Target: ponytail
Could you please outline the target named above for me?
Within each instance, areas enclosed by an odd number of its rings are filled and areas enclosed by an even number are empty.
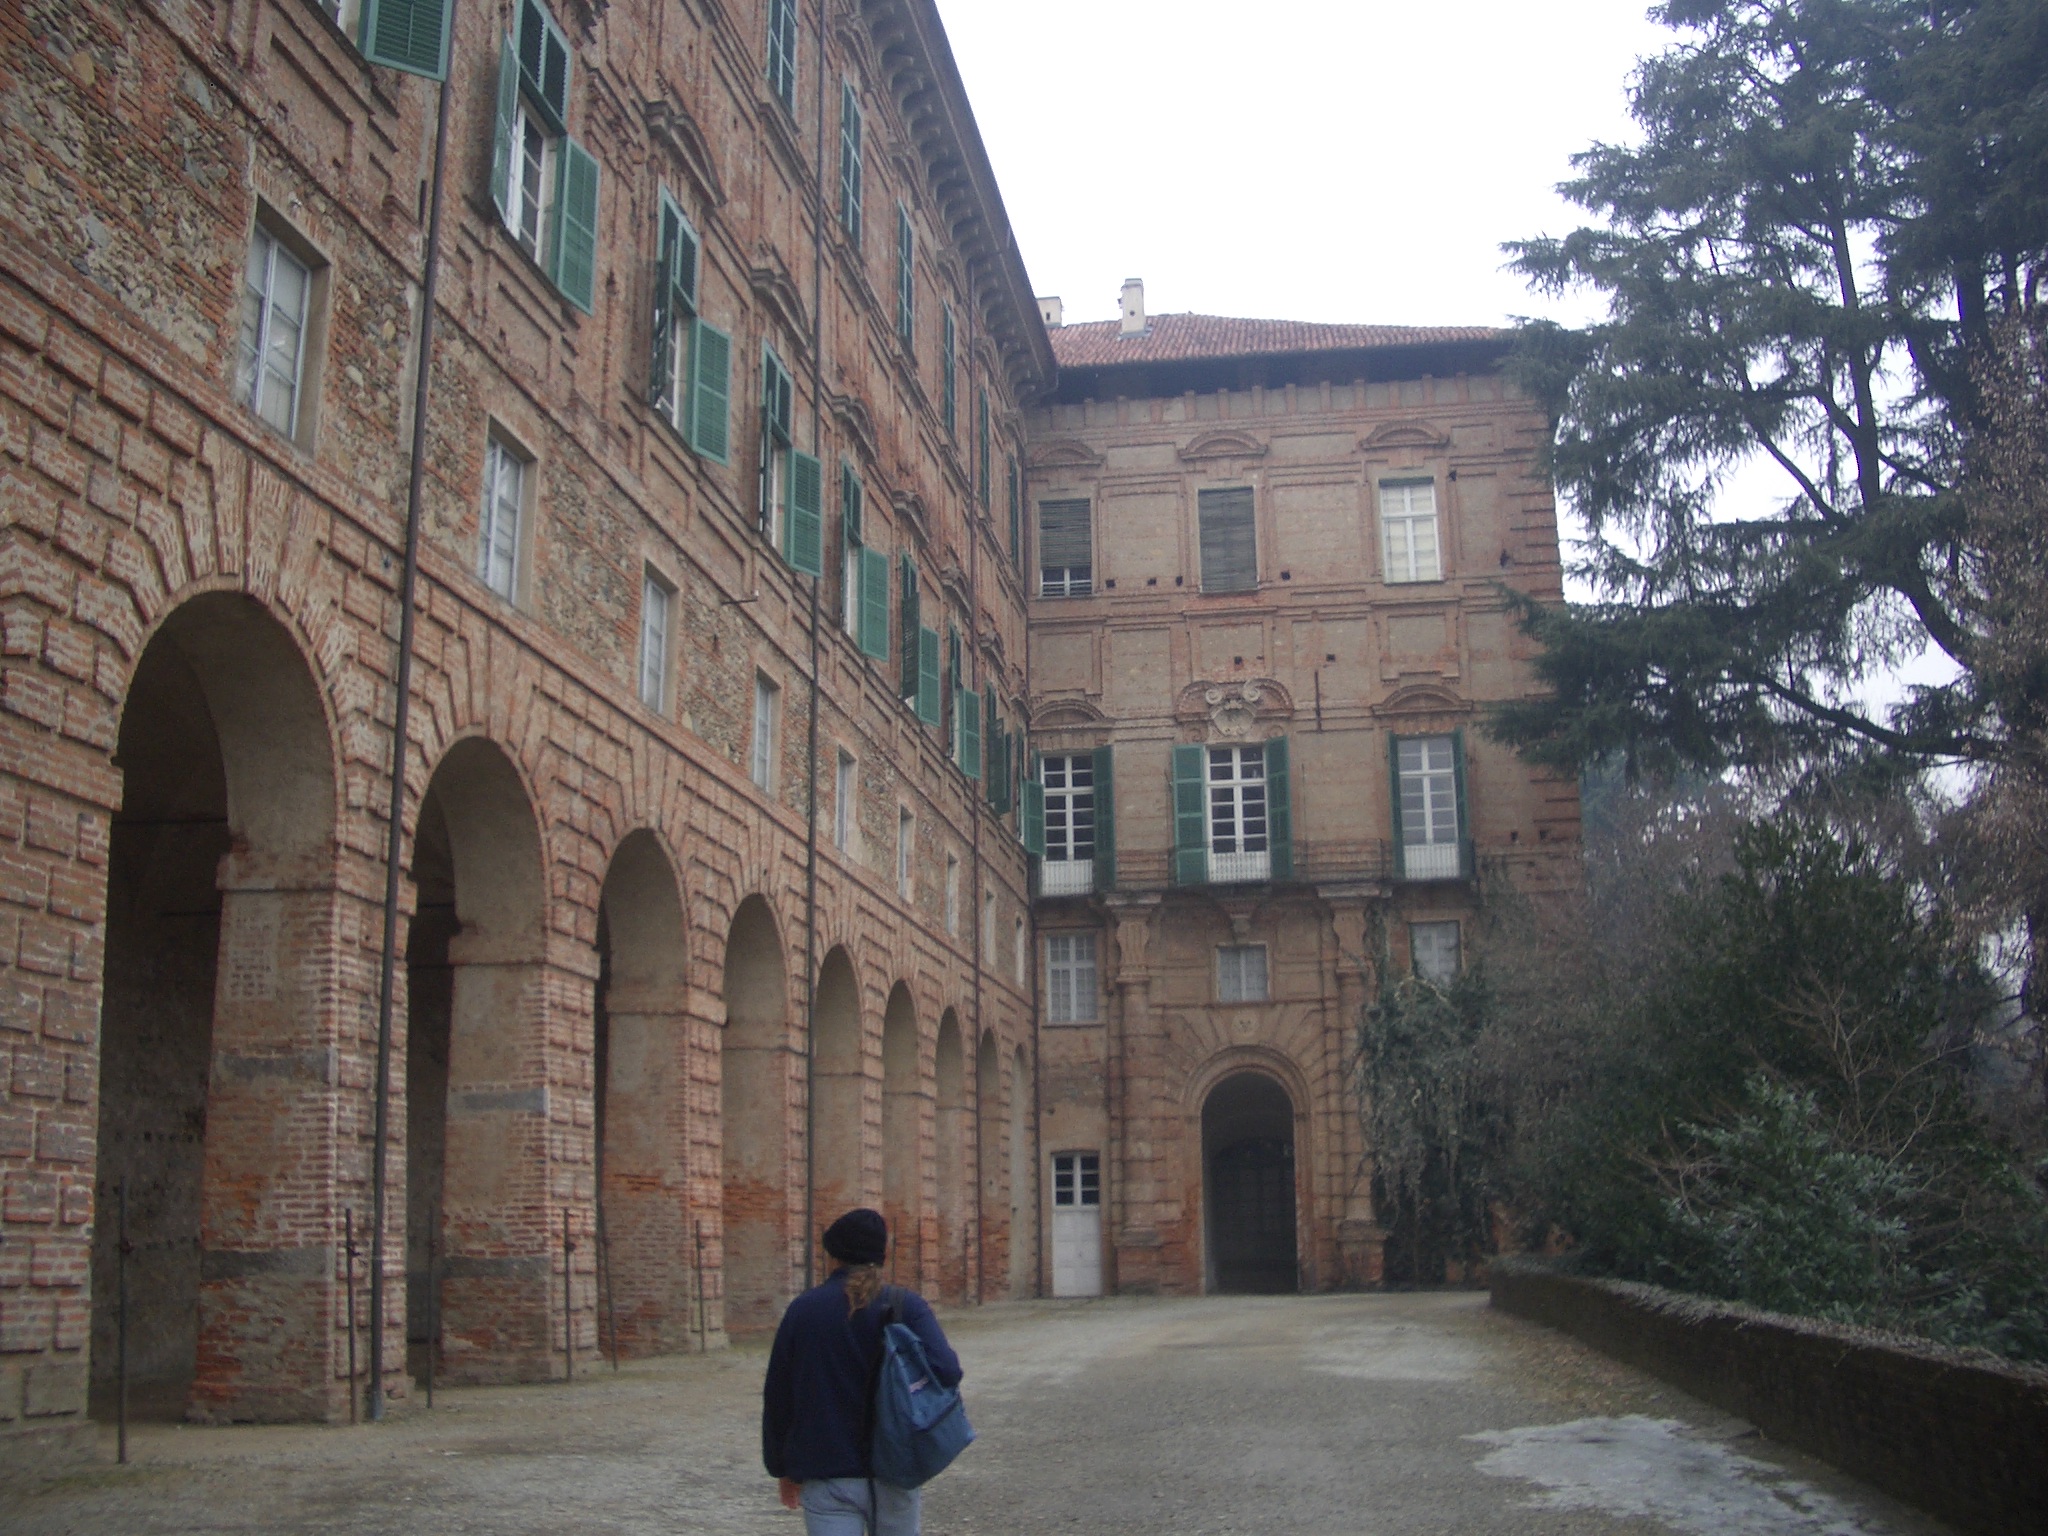
[[[846,1283],[846,1292],[850,1313],[860,1310],[870,1304],[878,1295],[882,1286],[881,1266],[877,1265],[853,1265],[848,1268]]]

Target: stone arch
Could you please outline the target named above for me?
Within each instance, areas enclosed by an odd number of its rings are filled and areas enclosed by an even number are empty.
[[[966,1296],[970,1221],[969,1200],[973,1188],[967,1165],[968,1149],[965,1067],[961,1026],[955,1009],[947,1008],[941,1016],[934,1052],[934,1159],[940,1296],[954,1301]]]
[[[539,1379],[554,1374],[552,1284],[558,1272],[548,1182],[549,1085],[545,1057],[547,1003],[544,864],[538,820],[524,781],[509,755],[491,739],[471,735],[454,740],[436,764],[420,805],[411,858],[416,904],[407,939],[406,1128],[408,1331],[410,1366],[420,1372],[433,1349],[445,1376],[468,1383]]]
[[[1247,1065],[1220,1077],[1202,1097],[1201,1140],[1206,1289],[1215,1292],[1286,1293],[1300,1288],[1297,1104],[1278,1075]]]
[[[1008,1149],[1007,1192],[1009,1225],[1009,1295],[1018,1298],[1036,1294],[1038,1210],[1037,1191],[1037,1159],[1031,1147],[1030,1128],[1032,1109],[1031,1073],[1024,1047],[1020,1044],[1013,1051],[1010,1071],[1007,1122]]]
[[[991,1288],[1000,1296],[1007,1288],[1000,1274],[1006,1262],[1007,1215],[1003,1171],[1003,1139],[1001,1050],[994,1030],[984,1030],[977,1048],[972,1113],[976,1151],[977,1192],[975,1202],[976,1259],[971,1284],[973,1299],[980,1300]]]
[[[689,1086],[686,931],[681,896],[672,861],[654,833],[641,828],[624,837],[612,857],[601,892],[597,934],[599,973],[594,995],[594,1144],[599,1252],[610,1294],[605,1321],[619,1353],[642,1355],[686,1348],[692,1325],[693,1224],[688,1190]]]
[[[814,1240],[824,1227],[849,1208],[871,1203],[863,1156],[868,1080],[857,973],[846,947],[836,946],[828,952],[820,969],[814,1012],[814,1093],[812,1119],[814,1150],[812,1161]]]
[[[789,1149],[793,1057],[789,1048],[788,980],[784,948],[775,916],[764,897],[753,895],[740,902],[728,930],[723,964],[725,1024],[721,1045],[722,1186],[725,1325],[729,1334],[759,1332],[773,1327],[790,1294]]]
[[[908,987],[899,981],[891,990],[884,1013],[882,1046],[883,1070],[883,1210],[890,1226],[892,1273],[912,1284],[920,1283],[921,1225],[923,1212],[921,1143],[924,1100],[920,1068],[919,1032],[915,1006]]]
[[[176,1417],[281,1420],[330,1418],[344,1409],[346,1387],[332,1368],[339,1231],[332,1171],[340,1150],[331,1131],[305,1134],[303,1126],[334,1126],[325,1063],[338,1042],[341,1006],[327,962],[338,940],[334,864],[337,782],[331,721],[311,664],[285,625],[260,601],[233,591],[198,593],[166,613],[129,676],[116,745],[125,793],[110,830],[100,1046],[92,1374],[101,1405],[115,1368],[116,1191],[127,1192],[131,1263],[130,1372],[136,1409]]]

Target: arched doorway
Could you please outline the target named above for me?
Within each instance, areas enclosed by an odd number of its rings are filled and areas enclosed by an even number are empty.
[[[950,1008],[943,1013],[936,1039],[934,1081],[935,1164],[939,1253],[939,1294],[947,1300],[958,1300],[966,1295],[968,1213],[965,1205],[972,1186],[966,1164],[967,1152],[963,1047],[957,1014]]]
[[[731,924],[725,950],[724,983],[726,1022],[721,1047],[721,1079],[724,1317],[727,1334],[760,1332],[774,1327],[790,1294],[791,1253],[788,1190],[791,1070],[796,1060],[789,1048],[787,970],[775,917],[764,899],[753,895],[741,903]]]
[[[336,1045],[333,752],[319,687],[288,632],[254,599],[221,592],[191,599],[167,617],[139,658],[123,708],[116,752],[125,791],[110,832],[100,1045],[91,1360],[94,1411],[109,1411],[116,1363],[117,1204],[125,1188],[128,1209],[130,1409],[157,1416],[273,1420],[327,1418],[346,1411],[345,1384],[331,1367],[341,1219],[333,1182],[332,1054]]]
[[[814,1243],[818,1232],[851,1207],[871,1203],[863,1158],[863,1131],[867,1076],[863,1053],[857,977],[849,955],[842,946],[829,951],[821,968],[814,1011],[815,1065],[813,1123],[815,1150],[812,1160]]]
[[[1036,1165],[1029,1137],[1029,1118],[1031,1106],[1030,1078],[1026,1055],[1021,1044],[1013,1054],[1009,1083],[1008,1128],[1009,1291],[1012,1297],[1022,1298],[1036,1293],[1037,1226]]]
[[[972,1298],[978,1301],[991,1289],[1000,1294],[1006,1289],[1000,1266],[1006,1264],[1007,1213],[1002,1174],[1003,1132],[1000,1051],[993,1031],[983,1033],[977,1052],[973,1114],[979,1191],[974,1212],[977,1229],[974,1271],[971,1283]]]
[[[1224,1078],[1209,1093],[1201,1111],[1209,1285],[1212,1292],[1289,1293],[1298,1289],[1293,1105],[1280,1083],[1261,1072],[1241,1071]]]
[[[907,987],[900,982],[892,989],[883,1018],[883,1210],[891,1232],[891,1274],[901,1283],[921,1285],[922,1246],[920,1225],[923,1208],[920,1152],[922,1109],[920,1085],[918,1029],[914,1005]]]
[[[682,903],[670,861],[651,831],[629,834],[614,854],[602,893],[598,932],[600,973],[595,1000],[594,1138],[597,1176],[599,1257],[609,1288],[605,1327],[616,1328],[618,1352],[640,1356],[688,1348],[694,1320],[691,1286],[695,1240],[688,1185],[689,1083],[684,995],[686,973]]]
[[[435,1347],[441,1374],[461,1382],[527,1381],[555,1374],[560,1341],[559,1256],[549,1198],[542,861],[537,820],[517,771],[499,746],[467,737],[451,746],[431,776],[415,829],[412,869],[417,905],[407,938],[406,1155],[409,1366],[418,1373]]]

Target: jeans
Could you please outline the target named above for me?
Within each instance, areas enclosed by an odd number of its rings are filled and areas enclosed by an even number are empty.
[[[920,1536],[921,1490],[908,1490],[860,1478],[838,1478],[806,1481],[801,1486],[801,1505],[804,1515],[806,1536],[865,1536],[870,1486],[874,1491],[877,1510],[872,1536]]]

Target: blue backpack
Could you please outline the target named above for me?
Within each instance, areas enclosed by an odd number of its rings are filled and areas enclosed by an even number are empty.
[[[871,1445],[872,1479],[900,1488],[916,1489],[944,1470],[975,1437],[958,1390],[941,1386],[931,1371],[924,1349],[915,1332],[900,1320],[900,1292],[893,1286],[884,1288],[883,1350],[875,1389]]]

